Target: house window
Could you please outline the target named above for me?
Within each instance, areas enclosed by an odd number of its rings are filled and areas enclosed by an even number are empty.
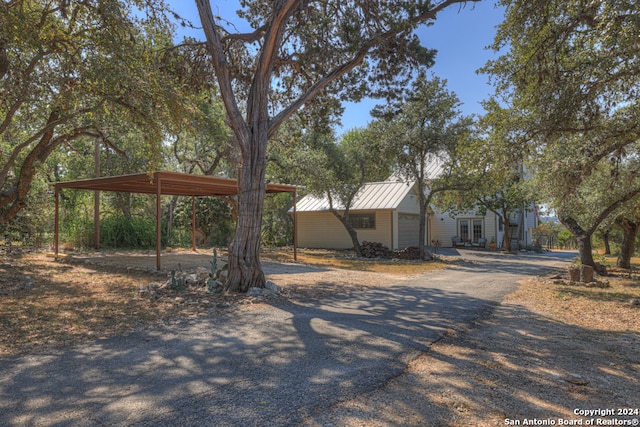
[[[351,226],[356,229],[375,229],[375,213],[371,213],[369,214],[353,214],[349,215],[348,221]]]
[[[476,242],[483,237],[482,220],[477,219],[473,219],[473,242]]]
[[[465,242],[477,243],[480,238],[483,238],[484,234],[483,225],[483,219],[463,219],[458,221],[458,229],[460,238]]]
[[[470,239],[469,225],[469,221],[467,220],[461,220],[459,223],[459,235],[463,242],[468,242]]]

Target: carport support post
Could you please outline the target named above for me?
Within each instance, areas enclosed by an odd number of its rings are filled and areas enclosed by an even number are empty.
[[[55,203],[54,226],[54,254],[56,260],[59,252],[59,190],[58,185],[55,185]]]
[[[160,258],[161,250],[161,180],[157,172],[155,175],[156,185],[156,269],[159,271],[161,268],[161,262]]]
[[[196,251],[196,221],[195,202],[195,196],[192,196],[192,251]]]
[[[293,194],[293,233],[294,255],[294,261],[297,261],[297,223],[296,219],[297,215],[296,216],[297,204],[297,191],[295,188],[292,194]]]

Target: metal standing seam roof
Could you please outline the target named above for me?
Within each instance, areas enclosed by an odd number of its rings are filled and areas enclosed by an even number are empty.
[[[366,183],[356,196],[350,209],[351,211],[360,210],[381,210],[396,209],[412,189],[414,185],[410,183],[395,181]],[[329,211],[329,203],[327,197],[319,198],[312,195],[307,195],[297,202],[297,212],[304,212],[325,211]],[[336,204],[335,208],[340,210],[345,207]]]
[[[158,171],[151,175],[144,173],[62,182],[54,184],[58,188],[64,188],[105,191],[150,194],[157,194],[159,188],[161,195],[194,196],[223,196],[234,195],[238,193],[237,181],[232,179],[172,172]],[[267,184],[266,192],[295,192],[295,187],[289,185]]]

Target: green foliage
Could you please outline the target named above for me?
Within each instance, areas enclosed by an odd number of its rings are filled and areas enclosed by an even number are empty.
[[[462,116],[459,110],[460,102],[456,94],[446,89],[446,82],[434,76],[428,79],[425,73],[421,72],[413,83],[410,92],[410,99],[393,113],[389,120],[380,120],[370,125],[371,131],[384,147],[385,156],[395,160],[396,175],[407,182],[416,184],[420,208],[420,217],[421,228],[419,234],[418,245],[423,255],[425,248],[424,238],[427,210],[434,196],[453,190],[470,189],[474,182],[473,171],[469,164],[462,165],[459,154],[465,142],[471,139],[473,118]]]
[[[205,92],[198,98],[197,108],[187,118],[181,132],[177,133],[173,145],[173,153],[181,169],[186,172],[196,172],[212,176],[225,161],[233,163],[237,155],[230,130],[226,124],[224,107],[220,98],[215,93]]]
[[[170,235],[165,237],[165,233],[163,231],[163,243],[168,247],[191,247],[192,243],[192,229],[184,227],[172,227]]]
[[[186,274],[183,270],[180,264],[178,264],[178,270],[170,270],[170,277],[169,286],[171,289],[179,291],[184,290],[186,283]]]
[[[5,245],[17,245],[38,249],[51,242],[53,234],[54,214],[54,210],[51,205],[53,199],[50,186],[38,179],[33,185],[30,193],[27,198],[25,208],[11,220],[0,225],[0,240],[4,240]]]
[[[502,138],[530,155],[529,166],[536,166],[538,191],[558,214],[559,218],[573,233],[578,243],[582,263],[592,265],[591,237],[597,228],[619,209],[630,203],[640,194],[640,182],[632,178],[639,175],[640,129],[637,125],[640,105],[637,101],[637,89],[640,84],[640,73],[635,60],[640,53],[637,36],[640,32],[640,22],[637,18],[637,4],[630,0],[586,3],[580,0],[554,1],[502,0],[500,4],[507,7],[506,19],[499,28],[494,46],[495,50],[508,46],[497,60],[489,62],[484,70],[492,74],[497,89],[496,98],[490,103],[494,126]]]
[[[569,230],[565,229],[564,229],[559,232],[557,237],[558,241],[558,246],[562,248],[564,248],[568,246],[575,246],[575,239],[573,235]]]
[[[17,0],[0,4],[0,94],[0,222],[8,221],[24,208],[35,181],[94,176],[87,171],[93,164],[86,159],[92,152],[93,141],[98,137],[104,147],[130,161],[136,172],[156,169],[161,159],[161,143],[167,133],[178,127],[189,108],[190,86],[184,85],[172,62],[165,61],[160,55],[173,44],[172,28],[161,12],[164,6],[162,1],[112,0],[85,2]],[[103,165],[106,172],[110,165]]]
[[[203,237],[206,246],[227,246],[233,234],[234,223],[230,205],[219,198],[215,197],[199,197],[195,199],[196,215],[196,228]],[[192,224],[192,204],[190,198],[181,198],[178,202],[175,214],[174,224],[178,229],[191,230]]]
[[[293,244],[293,216],[288,212],[292,205],[292,196],[288,193],[268,195],[265,199],[265,205],[263,217],[262,234],[262,243],[268,246],[284,246]]]
[[[133,218],[119,217],[108,217],[101,219],[100,228],[101,246],[108,248],[117,248],[140,249],[155,248],[156,244],[156,227],[155,222],[152,218],[131,217]]]
[[[268,28],[266,32],[256,31],[263,49],[257,52],[247,43],[234,43],[225,48],[226,63],[231,77],[237,85],[239,94],[249,94],[253,76],[262,64],[256,58],[270,48],[275,50],[274,58],[288,58],[272,62],[274,83],[262,87],[275,109],[282,109],[300,99],[301,95],[311,92],[322,96],[305,101],[305,109],[317,114],[333,105],[334,100],[359,100],[368,95],[379,98],[392,97],[402,90],[411,79],[417,66],[432,66],[436,51],[422,46],[413,30],[420,23],[436,16],[430,3],[420,0],[373,3],[330,1],[322,7],[301,1],[290,2],[283,6],[268,0],[241,2],[240,17],[245,19],[253,29]],[[236,30],[220,19],[213,24],[223,32]],[[278,45],[271,45],[264,41],[272,36]],[[278,13],[283,13],[283,20],[273,18]],[[200,9],[205,9],[210,5],[204,2]],[[321,83],[319,90],[313,86]],[[278,27],[273,26],[272,22],[278,22]],[[362,51],[367,59],[360,56]],[[344,64],[354,64],[350,68]]]

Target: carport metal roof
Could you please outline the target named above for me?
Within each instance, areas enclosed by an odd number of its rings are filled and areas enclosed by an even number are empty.
[[[160,196],[165,195],[198,197],[207,196],[229,196],[238,194],[237,180],[232,179],[173,172],[159,171],[151,175],[145,173],[99,178],[60,182],[55,184],[55,255],[58,256],[59,246],[59,190],[63,188],[72,189],[149,194],[156,194],[156,268],[160,270],[161,235],[160,224],[161,209]],[[266,193],[293,192],[294,216],[294,259],[297,259],[296,204],[296,187],[291,185],[273,184],[267,184]],[[195,249],[195,223],[193,219],[193,245]],[[195,218],[195,208],[193,214]]]
[[[232,179],[182,173],[159,171],[151,175],[144,173],[61,182],[55,184],[56,188],[64,188],[131,193],[154,194],[183,196],[223,196],[236,195],[238,191],[237,181]],[[267,193],[286,192],[296,193],[296,186],[276,184],[267,184]]]

